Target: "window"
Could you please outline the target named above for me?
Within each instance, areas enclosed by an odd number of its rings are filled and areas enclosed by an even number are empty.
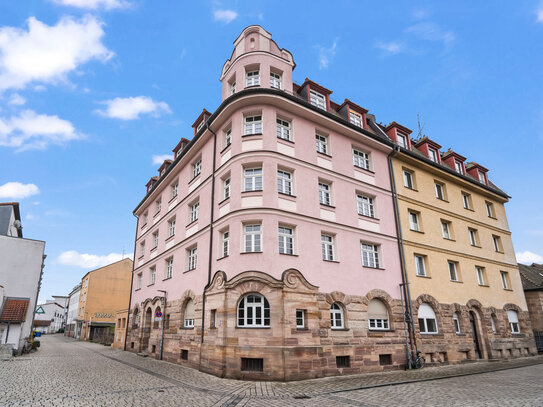
[[[322,109],[326,110],[326,100],[325,96],[313,90],[310,90],[310,103],[315,106]]]
[[[444,184],[437,182],[435,182],[435,188],[436,198],[440,199],[441,200],[445,200],[445,197]]]
[[[241,371],[258,372],[263,372],[263,358],[241,358]]]
[[[488,217],[493,218],[495,218],[494,206],[493,203],[486,201],[485,203]]]
[[[281,75],[274,72],[270,72],[270,87],[273,88],[277,89],[281,89]]]
[[[438,163],[438,154],[436,150],[431,148],[429,148],[428,151],[430,160],[436,163]]]
[[[288,121],[277,118],[276,121],[276,134],[278,138],[286,140],[290,140],[290,122]]]
[[[262,252],[261,241],[261,224],[253,224],[244,226],[245,238],[245,253],[256,252]]]
[[[416,273],[417,276],[426,276],[425,263],[425,256],[415,254],[414,257],[415,261]]]
[[[331,197],[330,192],[331,188],[329,184],[321,182],[318,183],[319,191],[319,200],[320,204],[331,206]]]
[[[473,246],[477,246],[477,231],[476,229],[468,228],[468,231],[470,243]]]
[[[235,81],[230,84],[230,89],[231,95],[235,94],[236,90],[236,83]]]
[[[245,187],[244,191],[262,191],[262,168],[248,168],[244,170],[244,183]]]
[[[259,70],[254,70],[256,71],[251,71],[246,73],[246,87],[256,86],[260,85],[260,79]]]
[[[175,218],[168,222],[168,236],[171,237],[175,235],[175,228],[176,222]]]
[[[204,118],[198,125],[196,129],[196,132],[198,132],[204,125],[206,121],[205,120]]]
[[[145,252],[145,242],[141,242],[140,245],[140,257],[143,256],[144,256]]]
[[[503,252],[503,248],[501,243],[501,239],[499,236],[495,235],[492,236],[494,248],[496,252]]]
[[[176,181],[176,183],[171,185],[171,195],[172,199],[176,197],[178,194],[178,184]]]
[[[137,289],[141,289],[142,287],[142,273],[138,273],[137,278],[137,283],[136,285]],[[85,298],[82,300],[85,301]]]
[[[322,234],[321,237],[321,241],[322,259],[325,260],[330,261],[334,261],[334,240],[333,236]]]
[[[231,145],[231,135],[232,131],[231,128],[227,130],[226,131],[224,137],[224,146],[225,148]]]
[[[413,174],[411,171],[404,170],[403,172],[404,186],[410,189],[414,189]]]
[[[183,323],[184,328],[194,328],[194,322],[195,312],[194,301],[190,298],[185,305],[184,316],[184,325]]]
[[[323,135],[317,134],[316,135],[316,151],[323,154],[328,154],[328,150],[327,137]]]
[[[147,211],[143,216],[143,225],[146,225],[148,221],[149,216]]]
[[[503,289],[509,289],[509,277],[508,272],[502,271],[500,271],[500,273],[502,284]]]
[[[362,263],[364,267],[377,268],[380,266],[379,261],[379,257],[378,248],[376,245],[361,243]]]
[[[410,225],[410,229],[416,231],[420,231],[419,217],[419,213],[413,211],[409,211],[409,217]]]
[[[155,201],[156,210],[155,214],[158,214],[161,210],[161,199],[159,199]]]
[[[354,112],[350,111],[349,113],[349,117],[350,123],[354,125],[359,127],[363,127],[362,120],[362,116]]]
[[[463,166],[461,162],[457,160],[454,161],[455,171],[460,174],[464,174],[463,170]]]
[[[266,327],[270,327],[270,308],[269,303],[265,297],[259,294],[249,294],[242,298],[238,304],[237,313],[238,327],[249,327],[253,328]]]
[[[150,277],[149,284],[151,285],[155,284],[156,276],[156,267],[151,267],[150,270]]]
[[[381,300],[377,299],[372,299],[368,305],[368,321],[370,330],[389,330],[389,318],[388,311],[385,305]]]
[[[159,238],[159,234],[158,230],[152,234],[153,238],[153,248],[156,248],[158,245]]]
[[[466,209],[471,209],[471,195],[466,193],[462,192],[462,197],[463,207]]]
[[[361,215],[371,217],[375,217],[374,208],[374,203],[373,198],[362,195],[357,195],[357,204],[358,214]]]
[[[453,313],[453,321],[455,329],[456,334],[460,334],[461,332],[459,318],[457,312]]]
[[[422,303],[419,307],[418,312],[418,320],[420,333],[432,334],[438,333],[436,318],[434,311],[430,305],[426,303]]]
[[[193,270],[196,268],[197,264],[197,247],[194,247],[188,250],[188,265],[187,269],[188,271]]]
[[[189,224],[198,220],[199,212],[199,202],[196,202],[190,206]]]
[[[245,117],[244,122],[244,135],[262,134],[262,118],[261,114],[256,116],[249,116]]]
[[[217,314],[216,309],[212,309],[210,312],[210,329],[214,329],[217,328]]]
[[[480,171],[478,171],[478,175],[479,181],[480,182],[484,184],[486,184],[486,180],[485,173],[484,173]]]
[[[483,267],[477,266],[475,267],[476,271],[477,279],[479,285],[485,285],[485,271]]]
[[[336,367],[339,368],[348,368],[351,366],[350,363],[350,356],[346,355],[342,355],[344,356],[336,356]]]
[[[454,282],[458,282],[459,281],[458,276],[457,266],[457,262],[452,261],[448,261],[448,265],[450,280]]]
[[[226,199],[230,197],[230,184],[231,180],[229,176],[228,178],[224,179],[223,182],[223,198]]]
[[[166,260],[166,268],[165,279],[167,279],[172,278],[173,272],[173,258],[170,258]]]
[[[442,230],[442,234],[443,238],[447,239],[451,239],[450,222],[442,220],[441,223]]]
[[[520,329],[519,325],[518,316],[517,312],[513,310],[507,310],[507,314],[510,328],[511,329],[511,333],[520,333]]]
[[[407,148],[407,138],[406,136],[399,133],[397,133],[397,142],[400,147]]]
[[[227,257],[229,254],[229,231],[227,230],[223,232],[222,231],[221,247],[221,251],[222,257]]]
[[[306,328],[305,321],[305,316],[306,310],[297,309],[296,312],[296,328],[299,329],[304,329]]]
[[[353,149],[353,163],[355,167],[364,168],[362,169],[370,170],[370,167],[369,154],[355,149]]]
[[[278,170],[277,173],[277,184],[278,192],[284,194],[288,195],[292,195],[292,174],[289,172],[282,170]]]
[[[333,303],[330,308],[330,312],[331,326],[332,329],[343,329],[344,327],[344,319],[343,310],[341,306],[337,303]]]
[[[294,254],[293,245],[293,229],[288,227],[279,226],[278,230],[279,250],[279,254],[290,254],[290,255]]]
[[[497,333],[497,326],[496,328],[495,317],[493,313],[490,318],[492,331],[494,334]]]
[[[200,159],[199,158],[192,166],[192,174],[193,178],[198,177],[196,176],[200,175],[201,171],[202,160]]]

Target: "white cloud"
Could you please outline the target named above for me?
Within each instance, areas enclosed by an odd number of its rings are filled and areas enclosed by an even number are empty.
[[[539,23],[543,23],[543,6],[542,6],[536,11],[537,19],[536,21]]]
[[[153,165],[161,165],[164,161],[165,160],[173,160],[173,155],[168,154],[165,154],[161,155],[153,155],[152,158]]]
[[[317,45],[317,49],[319,50],[319,69],[327,69],[329,65],[329,64],[333,59],[336,53],[337,41],[336,39],[331,46],[327,48],[319,45]]]
[[[37,218],[38,217],[30,213],[27,213],[25,217],[26,220],[36,220]]]
[[[18,152],[30,149],[43,149],[52,144],[62,145],[69,141],[85,138],[83,134],[77,132],[71,122],[61,119],[55,115],[38,114],[31,110],[24,110],[17,116],[12,116],[9,118],[4,118],[0,117],[0,146],[14,147]]]
[[[24,184],[17,182],[8,182],[0,186],[0,199],[23,199],[40,193],[39,188],[34,184]]]
[[[384,51],[388,54],[397,54],[403,51],[404,51],[404,47],[402,43],[396,42],[395,41],[389,42],[384,42],[378,41],[375,46],[380,49]]]
[[[132,6],[129,2],[122,0],[53,0],[53,2],[60,5],[69,6],[87,9],[96,9],[102,7],[107,10],[119,8],[128,8]]]
[[[28,19],[28,30],[11,27],[0,27],[0,91],[11,88],[20,89],[32,82],[53,83],[66,81],[66,75],[88,61],[96,59],[105,62],[114,55],[101,42],[104,33],[101,22],[92,16],[85,16],[80,20],[76,20],[71,17],[62,17],[56,26],[49,26],[32,17]]]
[[[96,110],[95,112],[105,117],[114,118],[124,120],[129,120],[138,119],[140,114],[150,114],[156,117],[163,113],[172,113],[167,103],[163,102],[155,102],[150,97],[142,96],[136,96],[138,97],[118,98],[101,102],[107,106],[106,110]]]
[[[220,21],[224,22],[228,24],[234,20],[238,17],[238,13],[236,11],[230,10],[216,10],[214,13],[214,17],[215,21]]]
[[[20,95],[16,93],[13,93],[8,101],[8,104],[18,106],[24,105],[26,103],[26,99]]]
[[[123,259],[123,255],[119,253],[112,253],[104,255],[81,254],[76,251],[72,250],[61,253],[57,259],[57,262],[64,265],[73,266],[90,269],[91,268],[97,268],[102,267]],[[125,254],[124,257],[125,258],[131,257]]]
[[[415,35],[425,40],[430,41],[435,41],[442,42],[447,46],[455,40],[455,34],[451,31],[444,30],[436,24],[431,22],[421,22],[409,27],[404,31]]]
[[[518,252],[514,254],[516,254],[516,258],[518,263],[528,264],[537,263],[543,263],[543,256],[529,251],[525,251],[523,252]]]

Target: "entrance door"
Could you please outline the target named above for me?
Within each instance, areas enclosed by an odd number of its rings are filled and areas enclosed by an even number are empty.
[[[472,310],[471,312],[470,310],[469,315],[470,323],[474,345],[475,355],[477,359],[481,359],[481,352],[477,333],[476,324],[476,318]]]

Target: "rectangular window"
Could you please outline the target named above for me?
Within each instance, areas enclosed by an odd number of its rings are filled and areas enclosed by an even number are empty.
[[[509,279],[508,272],[502,271],[500,271],[500,273],[502,284],[503,289],[509,289]]]
[[[231,145],[231,135],[232,131],[231,129],[227,129],[224,136],[224,146],[225,148]]]
[[[278,170],[277,173],[277,184],[278,192],[284,194],[288,195],[292,195],[292,174],[289,172],[282,170]]]
[[[197,264],[197,247],[194,247],[188,250],[188,266],[187,270],[193,270],[196,268]]]
[[[471,209],[471,195],[467,193],[462,192],[462,197],[463,207],[466,209]]]
[[[222,257],[225,257],[229,255],[229,231],[227,230],[222,233],[222,237],[221,248]]]
[[[457,268],[457,263],[452,261],[448,261],[448,265],[450,280],[455,282],[459,282]]]
[[[337,368],[346,368],[350,367],[350,356],[336,356],[336,364]]]
[[[156,214],[160,213],[161,209],[161,199],[157,199],[155,203],[156,209],[155,215]]]
[[[236,83],[235,81],[230,84],[230,89],[231,95],[235,94],[236,90]]]
[[[147,224],[149,217],[148,212],[146,212],[143,216],[143,226]]]
[[[289,121],[284,120],[277,118],[276,121],[276,134],[278,138],[286,140],[290,140],[290,130],[291,126]]]
[[[168,236],[171,237],[175,235],[175,228],[176,222],[175,218],[168,222]]]
[[[492,236],[494,248],[496,252],[503,252],[503,249],[500,236],[494,235]]]
[[[460,334],[461,333],[459,320],[458,318],[458,314],[455,312],[453,315],[453,320],[456,334]]]
[[[326,110],[326,97],[323,95],[313,90],[310,90],[310,103],[315,106],[322,109]]]
[[[246,73],[246,87],[256,86],[260,85],[260,77],[259,70],[255,70]]]
[[[479,181],[480,182],[484,184],[486,184],[486,182],[485,173],[484,173],[480,171],[478,171],[478,175]]]
[[[415,254],[414,256],[416,269],[416,275],[419,276],[426,276],[425,261],[425,260],[424,256]]]
[[[199,202],[197,202],[190,206],[190,213],[189,220],[189,224],[198,220],[199,214]]]
[[[319,200],[320,204],[327,205],[331,205],[331,196],[330,192],[331,188],[330,185],[322,182],[318,182],[319,192]]]
[[[334,240],[333,236],[322,234],[321,237],[321,242],[322,256],[323,260],[332,261],[334,261]]]
[[[429,148],[428,151],[430,160],[436,163],[438,163],[438,155],[436,150],[431,148]]]
[[[136,285],[137,289],[141,289],[142,287],[142,273],[138,273],[137,278],[137,283]],[[83,301],[85,301],[85,295],[83,298]]]
[[[273,88],[277,89],[281,89],[281,75],[274,72],[270,72],[270,87]]]
[[[193,178],[197,177],[201,172],[201,166],[202,162],[200,158],[199,160],[195,162],[192,166],[192,174]]]
[[[244,122],[244,135],[262,134],[262,118],[261,114],[256,116],[249,116],[245,117]]]
[[[418,213],[413,211],[409,211],[409,217],[410,225],[410,229],[416,231],[420,231],[419,216],[419,214]]]
[[[442,234],[443,238],[447,239],[451,239],[450,226],[450,222],[449,222],[442,220],[441,222],[442,230]]]
[[[475,266],[476,270],[477,280],[479,285],[485,285],[485,275],[484,277],[485,272],[484,268],[479,266]]]
[[[290,255],[294,254],[293,245],[294,238],[293,235],[293,229],[288,227],[279,226],[278,230],[279,252],[281,254],[290,254]]]
[[[141,242],[140,245],[140,257],[144,256],[145,252],[145,242]]]
[[[323,154],[328,154],[328,148],[327,137],[319,134],[316,134],[316,151]]]
[[[183,349],[182,351],[181,349],[181,359],[184,360],[188,360],[188,350]]]
[[[166,260],[166,268],[165,279],[167,279],[172,278],[173,272],[173,258],[170,258]]]
[[[488,217],[493,218],[495,218],[494,206],[493,203],[486,201],[485,203]]]
[[[159,234],[158,230],[152,234],[153,238],[153,248],[156,248],[158,246],[159,238]]]
[[[404,186],[410,189],[414,189],[413,173],[410,171],[404,170],[403,173]]]
[[[435,188],[436,198],[440,199],[441,200],[445,200],[445,197],[444,184],[436,182],[435,183]]]
[[[305,316],[306,310],[297,309],[296,312],[296,328],[299,329],[304,329],[306,328],[305,321]]]
[[[371,217],[375,217],[374,208],[374,202],[373,198],[362,195],[357,195],[357,204],[358,214],[361,215]]]
[[[244,170],[244,183],[245,187],[244,191],[262,191],[262,168],[248,168]]]
[[[379,257],[378,248],[376,245],[361,243],[362,263],[364,267],[375,268],[379,268],[380,266],[379,261]]]
[[[468,228],[468,231],[470,243],[473,246],[477,246],[478,241],[477,236],[477,231],[476,229]]]
[[[463,167],[461,162],[456,160],[454,162],[455,167],[455,171],[460,174],[463,174]]]
[[[244,226],[245,238],[245,253],[256,252],[262,252],[261,241],[261,224],[253,224]]]
[[[217,313],[215,312],[217,311],[216,309],[212,309],[210,312],[210,329],[214,329],[217,328],[216,317]]]
[[[176,181],[176,183],[171,185],[171,195],[172,199],[176,197],[178,194],[178,184]]]
[[[353,149],[353,165],[357,167],[362,168],[366,170],[370,170],[370,167],[369,154],[355,149]]]
[[[388,319],[378,318],[370,318],[369,321],[369,328],[372,330],[388,330],[389,328],[389,321]]]
[[[407,148],[407,138],[406,136],[399,133],[397,133],[397,138],[398,144],[400,147]]]
[[[349,113],[349,117],[350,123],[354,125],[359,127],[363,127],[362,120],[362,116],[354,112],[350,111]]]
[[[223,198],[226,199],[230,197],[230,181],[231,183],[230,176],[223,181]]]
[[[263,359],[261,358],[241,358],[241,371],[262,372],[263,372]]]
[[[150,285],[154,285],[155,284],[156,274],[156,267],[151,267],[150,270]]]

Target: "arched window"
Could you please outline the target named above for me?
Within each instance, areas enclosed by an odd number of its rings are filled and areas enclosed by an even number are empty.
[[[438,333],[437,323],[436,316],[434,311],[430,305],[426,303],[422,303],[419,307],[418,312],[418,317],[419,327],[420,333],[431,334]]]
[[[369,330],[389,330],[389,320],[388,311],[384,303],[380,300],[376,299],[372,299],[368,306],[368,314]]]
[[[495,320],[495,316],[496,315],[492,314],[490,319],[491,323],[492,332],[495,333],[497,333],[497,329]]]
[[[190,298],[186,303],[184,313],[184,328],[194,328],[194,301]]]
[[[334,329],[343,329],[344,327],[344,319],[343,310],[341,306],[337,303],[333,303],[330,309],[331,328]]]
[[[239,301],[237,313],[238,325],[240,327],[270,327],[270,308],[269,303],[265,297],[259,294],[248,294]]]
[[[145,313],[144,326],[144,328],[149,329],[151,328],[152,316],[152,311],[151,307],[148,307]]]
[[[456,312],[454,313],[453,314],[453,319],[455,331],[458,334],[462,333],[461,332],[459,318],[458,314]]]
[[[137,307],[134,311],[133,318],[133,325],[136,326],[139,324],[139,310]]]
[[[517,312],[513,310],[507,310],[507,314],[511,331],[511,333],[520,333],[520,329],[519,325],[518,316]]]

